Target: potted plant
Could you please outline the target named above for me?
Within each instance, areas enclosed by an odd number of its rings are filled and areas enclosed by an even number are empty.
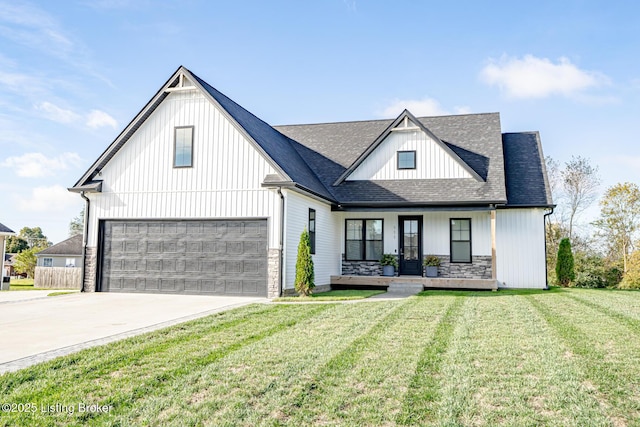
[[[424,258],[423,264],[425,267],[425,277],[438,277],[438,268],[441,264],[440,260],[437,256],[433,255],[429,255]]]
[[[383,268],[383,276],[394,276],[395,270],[398,266],[398,262],[395,256],[391,254],[384,254],[381,259],[380,262]]]

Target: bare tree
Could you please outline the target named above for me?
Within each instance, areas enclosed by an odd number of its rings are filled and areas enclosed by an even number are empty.
[[[598,172],[598,166],[592,166],[589,160],[580,156],[573,156],[570,161],[565,164],[565,168],[560,173],[562,186],[568,209],[568,229],[569,237],[571,240],[575,222],[578,216],[593,204],[597,195],[597,190],[601,181]]]

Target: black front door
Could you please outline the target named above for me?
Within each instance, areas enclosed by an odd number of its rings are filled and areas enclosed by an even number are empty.
[[[400,255],[399,266],[399,275],[422,275],[422,216],[401,216],[399,219],[400,240],[399,251]]]

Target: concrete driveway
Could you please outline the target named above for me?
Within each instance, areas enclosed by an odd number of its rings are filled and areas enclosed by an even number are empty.
[[[80,293],[48,297],[45,293],[36,295],[34,291],[0,292],[0,373],[13,371],[83,349],[110,342],[255,302],[268,302],[266,298],[146,294],[104,293]]]

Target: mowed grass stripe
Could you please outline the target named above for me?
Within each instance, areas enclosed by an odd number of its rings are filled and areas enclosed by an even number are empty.
[[[378,303],[339,304],[300,323],[298,327],[289,329],[244,347],[213,364],[207,366],[160,394],[156,394],[145,401],[140,401],[134,409],[137,417],[122,419],[123,423],[143,424],[228,425],[263,425],[268,420],[280,420],[284,416],[276,410],[284,407],[296,397],[300,384],[306,384],[326,362],[341,351],[366,330],[367,326],[398,306],[399,302]],[[286,309],[302,308],[311,309],[317,305],[283,305]]]
[[[580,385],[584,378],[574,368],[571,361],[563,360],[562,356],[566,350],[562,342],[529,303],[520,296],[475,293],[468,298],[453,335],[451,343],[444,357],[441,373],[441,397],[438,402],[436,425],[556,425],[573,426],[606,424],[607,420],[600,410],[597,401],[590,396],[590,391]]]
[[[209,316],[160,330],[132,337],[109,346],[110,351],[105,355],[103,346],[95,347],[12,373],[6,373],[0,376],[0,395],[25,392],[22,397],[31,398],[30,391],[46,392],[45,386],[42,382],[42,377],[51,377],[50,385],[51,389],[57,389],[60,382],[69,375],[69,369],[73,370],[75,375],[89,380],[101,377],[106,373],[129,366],[132,360],[140,359],[151,354],[156,354],[179,343],[183,345],[188,342],[200,339],[204,335],[231,329],[237,327],[243,323],[251,322],[254,316],[260,316],[269,311],[273,312],[273,307],[263,304],[254,304],[237,310],[233,310]]]
[[[627,325],[633,332],[640,333],[640,319],[637,313],[628,311],[629,307],[628,305],[619,306],[622,301],[613,301],[609,298],[610,292],[604,291],[595,291],[598,293],[584,292],[577,293],[571,290],[565,290],[562,294],[564,297],[568,297],[595,310],[597,310],[610,317]],[[640,299],[640,293],[635,293],[639,301]],[[628,296],[634,296],[634,293],[629,292]],[[628,300],[624,302],[628,303]]]
[[[18,414],[6,425],[46,425],[57,419],[66,423],[89,421],[108,424],[120,414],[131,414],[138,401],[162,392],[171,385],[182,380],[186,376],[245,346],[291,327],[332,307],[319,305],[305,308],[300,307],[287,310],[277,306],[271,306],[240,308],[229,316],[232,320],[218,324],[215,318],[206,318],[166,330],[148,334],[150,342],[156,342],[158,351],[144,341],[130,339],[108,345],[119,361],[118,366],[112,365],[110,370],[97,378],[87,379],[80,373],[91,370],[91,366],[103,372],[99,358],[89,358],[82,365],[68,365],[58,371],[53,384],[50,380],[43,384],[37,380],[31,381],[27,390],[24,384],[3,396],[13,402],[34,402],[39,405],[54,402],[68,403],[87,402],[113,406],[113,411],[108,415],[77,413],[70,417],[66,414]],[[157,340],[157,335],[174,335],[182,336],[184,340],[173,337],[166,342]],[[193,336],[187,332],[193,327],[197,331]],[[212,327],[206,326],[207,322],[217,323]],[[38,366],[26,370],[43,368]],[[81,352],[77,357],[83,360]]]
[[[402,400],[404,387],[411,378],[410,367],[416,365],[424,344],[430,341],[439,319],[454,300],[447,298],[440,298],[412,297],[405,303],[372,324],[368,331],[331,359],[317,372],[313,380],[303,386],[292,404],[283,410],[289,425],[332,424],[351,424],[356,422],[362,425],[378,425],[393,424]]]
[[[452,335],[466,298],[462,296],[455,296],[453,302],[448,308],[438,323],[432,338],[429,342],[424,343],[424,348],[417,363],[414,374],[409,382],[407,391],[402,406],[402,410],[398,415],[396,420],[399,425],[412,425],[428,423],[434,420],[435,410],[440,388],[439,379],[443,357],[451,341]]]
[[[638,425],[640,418],[640,364],[628,362],[636,359],[640,351],[640,344],[637,339],[629,339],[629,329],[601,311],[589,307],[560,293],[551,298],[537,297],[527,297],[532,304],[541,314],[545,320],[564,341],[570,350],[564,357],[572,360],[577,369],[581,371],[585,379],[585,386],[590,389],[613,424],[624,425]]]

